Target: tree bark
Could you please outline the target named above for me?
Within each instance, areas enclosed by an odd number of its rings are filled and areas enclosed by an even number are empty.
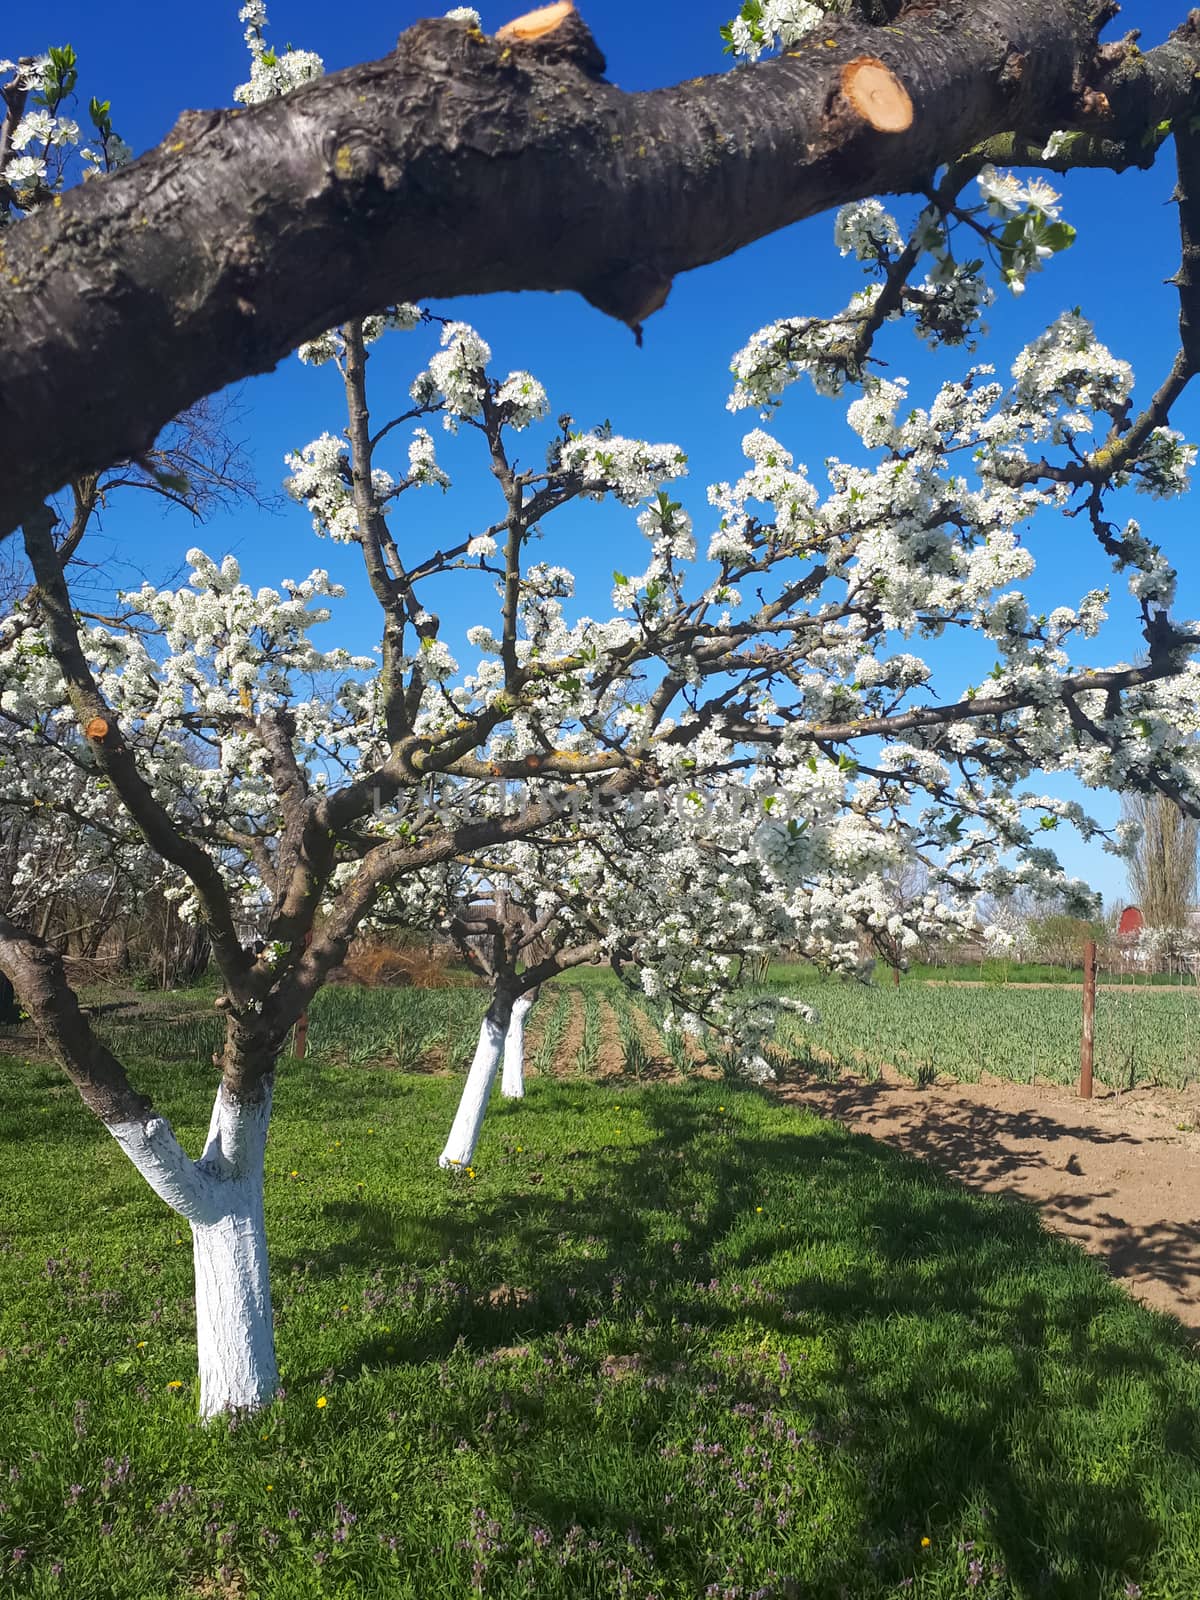
[[[131,818],[157,855],[181,868],[193,882],[202,904],[208,937],[230,990],[235,994],[251,963],[238,938],[229,896],[219,871],[208,852],[179,830],[166,807],[155,796],[98,685],[82,646],[78,621],[59,556],[51,539],[53,519],[48,508],[38,507],[24,525],[25,549],[36,580],[40,617],[46,640],[62,673],[67,692],[92,758],[116,791]]]
[[[498,1071],[513,1008],[511,992],[502,987],[496,990],[482,1024],[475,1053],[446,1145],[439,1159],[439,1166],[463,1171],[471,1165],[477,1144],[488,1100]]]
[[[205,1150],[198,1162],[189,1160],[164,1118],[109,1124],[110,1131],[151,1188],[189,1224],[193,1235],[201,1419],[206,1420],[229,1411],[258,1408],[269,1402],[278,1385],[268,1273],[264,1210],[264,1155],[271,1097],[269,1084],[256,1103],[239,1103],[221,1086],[216,1096]]]
[[[522,995],[514,1001],[511,1017],[504,1041],[502,1083],[502,1096],[507,1099],[523,1098],[525,1093],[524,1080],[525,1050],[525,1028],[528,1017],[538,998],[536,993]]]
[[[132,1088],[119,1061],[94,1034],[64,974],[61,956],[48,943],[0,916],[0,965],[8,976],[20,1000],[36,1022],[51,1051],[75,1085],[86,1106],[104,1123],[141,1123],[151,1116],[150,1102]]]
[[[112,177],[80,187],[6,231],[1,249],[0,535],[71,478],[146,452],[163,425],[197,399],[243,377],[270,369],[302,340],[396,300],[520,289],[574,290],[634,327],[665,300],[673,278],[799,219],[868,193],[922,190],[938,166],[994,136],[1084,127],[1150,161],[1156,125],[1190,108],[1200,49],[1191,26],[1155,51],[1097,52],[1097,24],[1109,11],[1103,0],[954,0],[916,6],[896,26],[832,25],[776,59],[652,93],[627,94],[597,77],[599,56],[581,24],[531,41],[487,39],[459,22],[423,21],[401,36],[394,53],[245,111],[186,112],[161,146]],[[880,132],[843,91],[848,70],[877,60],[913,103],[910,127]]]
[[[278,1385],[268,1277],[264,1213],[264,1155],[273,1083],[268,1063],[270,1048],[231,1019],[225,1046],[223,1082],[217,1092],[203,1155],[195,1162],[183,1151],[169,1122],[132,1088],[119,1061],[95,1035],[64,975],[61,956],[48,945],[0,915],[0,958],[20,998],[90,1110],[101,1120],[153,1191],[190,1225],[193,1234],[201,1418],[208,1419],[226,1411],[257,1407],[267,1403]]]
[[[0,1025],[9,1025],[14,1024],[19,1020],[20,1012],[13,987],[10,981],[4,973],[0,971]]]
[[[269,1402],[278,1387],[264,1214],[264,1157],[271,1100],[269,1084],[263,1098],[253,1105],[240,1105],[220,1090],[215,1103],[206,1148],[199,1164],[213,1179],[219,1199],[219,1214],[213,1222],[192,1222],[201,1418],[207,1419],[227,1411],[257,1408]]]

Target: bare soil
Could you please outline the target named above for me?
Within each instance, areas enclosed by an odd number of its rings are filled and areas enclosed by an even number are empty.
[[[976,1084],[941,1081],[921,1089],[894,1072],[886,1072],[874,1082],[850,1074],[830,1083],[812,1078],[779,1086],[780,1096],[928,1161],[972,1188],[1019,1197],[1038,1206],[1046,1225],[1101,1258],[1115,1277],[1148,1306],[1172,1313],[1200,1336],[1200,1088],[1179,1092],[1154,1087],[1122,1094],[1098,1089],[1095,1099],[1084,1102],[1073,1089],[1044,1085],[1019,1085],[986,1077]]]
[[[567,989],[568,999],[568,1011],[565,1032],[553,1066],[555,1074],[561,1074],[564,1070],[560,1063],[570,1064],[571,1070],[580,1057],[584,1031],[584,1011],[582,993],[578,988]],[[546,1002],[551,999],[552,991],[546,994]]]
[[[614,1011],[607,997],[602,996],[600,1003],[601,1025],[601,1039],[597,1065],[597,1076],[603,1078],[624,1075],[624,1053]]]

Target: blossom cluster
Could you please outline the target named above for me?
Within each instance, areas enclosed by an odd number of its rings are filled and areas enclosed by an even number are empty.
[[[249,80],[235,88],[233,97],[237,103],[247,105],[259,104],[287,93],[324,75],[324,64],[320,56],[311,51],[288,49],[280,53],[267,46],[264,36],[267,20],[265,0],[247,0],[238,13],[239,20],[246,24],[244,37],[251,56],[251,74]]]
[[[75,173],[86,179],[117,170],[132,160],[132,150],[114,129],[109,102],[93,97],[89,103],[90,133],[84,134],[77,119],[63,108],[72,103],[79,73],[75,51],[68,45],[18,61],[0,59],[0,75],[13,74],[12,83],[26,95],[26,108],[11,131],[0,170],[0,226],[55,199]]]
[[[729,52],[748,60],[757,60],[763,54],[777,47],[785,48],[797,42],[827,21],[827,15],[834,7],[805,0],[746,0],[739,12],[721,31]]]

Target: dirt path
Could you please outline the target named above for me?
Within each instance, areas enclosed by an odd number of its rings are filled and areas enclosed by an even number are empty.
[[[581,1051],[584,1031],[584,1012],[582,994],[578,987],[566,990],[568,998],[568,1008],[565,1032],[551,1069],[553,1075],[564,1076],[573,1073]],[[545,998],[550,999],[549,992]]]
[[[847,1076],[831,1083],[812,1079],[781,1085],[779,1095],[931,1162],[972,1188],[1017,1196],[1037,1205],[1047,1225],[1103,1259],[1112,1273],[1146,1304],[1171,1313],[1200,1334],[1200,1091],[1145,1090],[1082,1101],[1072,1089],[984,1080],[977,1084],[939,1083],[920,1090],[898,1075],[887,1073],[875,1082]]]
[[[597,1077],[609,1077],[624,1074],[624,1054],[615,1012],[607,996],[601,996],[600,1003],[601,1026],[600,1031],[600,1046],[597,1064]]]

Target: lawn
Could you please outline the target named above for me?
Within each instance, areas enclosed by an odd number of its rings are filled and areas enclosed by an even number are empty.
[[[316,1053],[282,1071],[268,1158],[267,1204],[284,1397],[252,1421],[196,1426],[189,1239],[51,1068],[0,1060],[3,1208],[0,1223],[0,1594],[108,1600],[459,1596],[738,1600],[887,1595],[1192,1600],[1200,1589],[1200,1369],[1176,1324],[1140,1309],[1076,1248],[1043,1233],[1031,1209],[962,1193],[923,1167],[755,1092],[697,1079],[673,1086],[535,1078],[525,1103],[493,1105],[471,1179],[436,1170],[459,1080],[384,1066],[336,1064]],[[161,1058],[138,1073],[194,1150],[206,1124],[213,1072]]]

